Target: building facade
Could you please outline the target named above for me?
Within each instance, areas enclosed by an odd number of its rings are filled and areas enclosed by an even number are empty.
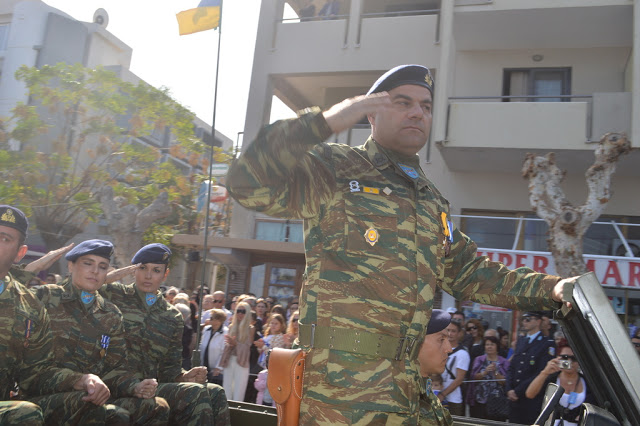
[[[423,170],[451,203],[459,227],[476,241],[481,251],[514,267],[524,265],[548,272],[554,271],[546,239],[547,225],[534,214],[528,200],[528,182],[520,176],[525,154],[555,152],[558,166],[567,171],[563,188],[574,206],[583,204],[587,193],[584,174],[594,160],[594,146],[606,132],[626,132],[634,148],[640,147],[640,2],[629,0],[342,0],[339,15],[297,18],[296,14],[306,1],[264,0],[261,8],[244,137],[248,144],[268,121],[274,96],[295,111],[314,105],[326,108],[346,98],[364,93],[383,72],[399,64],[414,63],[429,66],[435,77],[434,118],[430,139],[420,155]],[[234,206],[230,236],[209,241],[211,254],[235,273],[225,286],[232,293],[250,291],[259,295],[288,296],[298,294],[303,270],[302,223],[275,219]],[[625,324],[640,320],[640,252],[632,252],[640,243],[640,209],[637,186],[640,181],[640,154],[635,150],[620,160],[612,182],[612,197],[602,217],[589,229],[584,242],[587,265],[595,270]],[[353,145],[362,144],[371,132],[367,122],[330,140]],[[180,236],[181,243],[202,249],[202,240]],[[469,305],[469,313],[483,315],[484,307]],[[456,303],[445,293],[443,307]],[[511,316],[491,322],[492,326],[503,324]],[[317,12],[325,2],[317,0],[315,4]],[[281,283],[294,283],[288,289]]]

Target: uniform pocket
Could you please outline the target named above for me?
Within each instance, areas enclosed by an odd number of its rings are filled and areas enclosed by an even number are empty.
[[[373,195],[361,193],[345,197],[345,210],[347,221],[345,230],[346,236],[345,250],[348,255],[353,256],[388,259],[397,257],[398,231],[397,204],[389,199],[379,195]]]

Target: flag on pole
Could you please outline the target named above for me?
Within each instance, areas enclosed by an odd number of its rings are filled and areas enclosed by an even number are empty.
[[[179,34],[184,35],[217,28],[219,26],[220,18],[221,0],[201,0],[201,1],[197,8],[187,10],[180,12],[176,15],[179,26]]]

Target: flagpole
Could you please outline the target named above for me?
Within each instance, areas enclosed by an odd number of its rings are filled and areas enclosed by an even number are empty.
[[[208,253],[208,241],[211,197],[213,176],[212,172],[212,168],[214,157],[214,152],[216,117],[220,57],[223,15],[223,0],[220,0],[220,10],[218,30],[218,41],[216,63],[216,70],[214,90],[213,115],[212,120],[212,139],[210,148],[209,167],[209,184],[206,202],[206,209],[204,235],[204,252],[202,260],[202,274],[201,283],[199,291],[199,308],[198,321],[196,333],[197,336],[196,345],[192,355],[192,367],[200,366],[200,344],[202,329],[200,325],[202,316],[202,305],[204,294],[204,287],[206,276],[206,264]],[[210,292],[214,289],[210,287]]]

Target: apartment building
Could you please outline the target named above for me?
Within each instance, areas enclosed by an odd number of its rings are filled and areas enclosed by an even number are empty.
[[[244,137],[247,144],[269,120],[274,96],[295,111],[314,105],[327,108],[345,98],[364,93],[383,72],[399,64],[414,63],[430,67],[435,77],[434,119],[430,139],[420,155],[424,171],[451,203],[459,227],[477,242],[481,252],[512,267],[525,265],[546,273],[555,271],[547,243],[547,225],[534,214],[528,199],[528,182],[520,176],[525,154],[555,152],[558,166],[567,171],[563,188],[573,204],[581,206],[587,193],[584,174],[594,160],[593,150],[604,133],[625,131],[636,149],[640,142],[640,1],[624,0],[341,0],[338,15],[297,18],[296,14],[306,1],[264,0],[261,8]],[[209,253],[231,271],[226,286],[230,293],[247,292],[286,298],[298,294],[304,270],[302,223],[275,219],[234,205],[230,237],[209,240]],[[583,243],[589,267],[595,271],[625,324],[640,320],[640,199],[638,193],[640,154],[636,150],[620,160],[612,184],[613,195],[603,215],[590,228]],[[494,327],[511,321],[510,312],[463,302],[468,313],[483,315]],[[371,132],[367,122],[330,139],[351,145],[361,145]],[[202,237],[177,236],[182,244],[202,249]],[[443,294],[443,307],[455,304],[450,295]],[[315,0],[316,12],[325,1]]]
[[[0,4],[0,117],[8,117],[18,102],[29,103],[28,94],[24,84],[14,78],[15,73],[22,65],[38,67],[60,63],[79,64],[89,68],[101,66],[116,73],[123,80],[136,84],[142,79],[130,71],[133,49],[108,30],[109,16],[105,9],[97,9],[91,22],[78,21],[64,12],[37,0],[3,0]],[[191,174],[195,169],[186,161],[170,155],[168,148],[175,142],[167,128],[154,130],[150,135],[130,139],[130,142],[164,149],[162,161],[170,161],[186,174]],[[234,143],[231,139],[216,131],[213,138],[211,126],[199,118],[194,118],[195,135],[209,143],[229,151]],[[75,237],[74,242],[89,238],[108,238],[99,222],[90,226],[85,233]],[[35,231],[27,241],[35,257],[46,248]],[[45,134],[35,141],[44,152],[48,151],[50,142]],[[182,273],[171,285],[183,286]],[[59,125],[53,117],[48,117],[48,124],[55,127]]]

